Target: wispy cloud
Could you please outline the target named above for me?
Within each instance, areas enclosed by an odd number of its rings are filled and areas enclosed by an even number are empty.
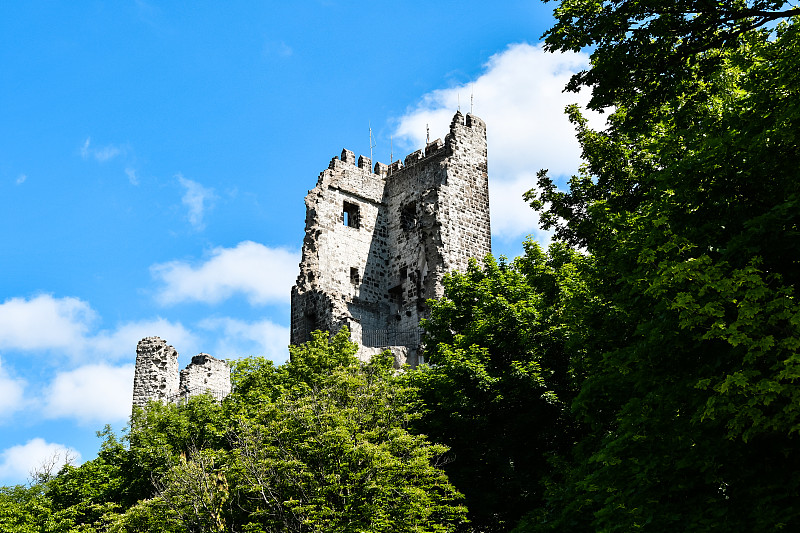
[[[129,150],[127,146],[108,145],[100,147],[93,147],[91,144],[91,138],[87,137],[80,149],[81,157],[86,160],[92,158],[101,163],[106,162],[126,153]]]
[[[18,297],[9,299],[0,305],[0,350],[36,353],[57,353],[74,361],[111,361],[134,356],[137,341],[146,336],[161,336],[183,350],[198,350],[196,336],[179,322],[172,322],[163,318],[124,322],[111,329],[98,330],[96,326],[101,319],[86,301],[70,297],[58,298],[48,294],[42,294],[29,299]]]
[[[70,458],[73,464],[80,464],[81,454],[76,450],[60,444],[47,442],[41,438],[34,438],[23,444],[10,447],[0,452],[0,484],[20,484],[30,477],[31,472],[45,464],[50,464],[54,472],[61,468]]]
[[[151,266],[151,274],[164,284],[157,294],[157,298],[160,303],[167,305],[190,301],[196,301],[214,304],[238,294],[244,295],[252,305],[276,303],[286,303],[297,272],[299,253],[280,248],[272,248],[250,241],[243,241],[233,248],[218,247],[212,250],[208,259],[196,266],[180,260]]]
[[[20,185],[24,183],[27,179],[27,175],[25,174],[21,174],[16,178],[15,183],[16,185]]]
[[[485,66],[484,73],[471,83],[432,92],[424,96],[418,105],[399,119],[394,138],[406,143],[408,151],[424,146],[427,125],[431,126],[431,138],[443,137],[456,108],[460,105],[462,112],[469,112],[474,94],[474,113],[487,122],[492,228],[492,234],[503,239],[514,239],[533,232],[540,241],[548,241],[549,235],[538,230],[538,218],[522,199],[522,193],[535,186],[535,172],[546,167],[554,177],[566,177],[577,171],[580,163],[580,150],[573,127],[564,114],[565,107],[573,102],[584,106],[590,95],[561,92],[572,73],[588,67],[589,56],[581,53],[553,54],[544,52],[541,45],[512,44],[504,51],[491,57]],[[591,122],[600,128],[605,123],[601,115],[589,114]]]
[[[264,55],[268,57],[274,57],[287,58],[292,56],[294,52],[293,48],[283,41],[272,41],[265,44],[264,49]]]
[[[126,358],[133,358],[137,342],[147,336],[158,336],[165,339],[182,353],[197,353],[200,349],[197,337],[192,331],[179,322],[175,322],[158,317],[153,319],[132,321],[119,324],[113,329],[100,331],[88,339],[88,343],[91,347],[92,351],[98,354],[103,354],[104,360],[120,360]]]
[[[182,197],[182,203],[188,210],[187,216],[190,224],[198,231],[204,229],[205,225],[203,220],[206,210],[209,209],[216,197],[213,189],[204,187],[197,182],[186,178],[179,174],[175,176],[184,189],[184,193]]]
[[[128,167],[126,168],[125,169],[125,173],[128,178],[129,182],[133,185],[139,185],[139,180],[136,174],[136,170],[132,168]]]

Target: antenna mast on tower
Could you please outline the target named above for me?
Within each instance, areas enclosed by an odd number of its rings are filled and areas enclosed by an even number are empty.
[[[371,120],[369,123],[370,146],[370,164],[373,164],[373,148],[377,146],[375,142],[374,143],[374,139],[371,127]]]
[[[474,85],[471,86],[470,103],[470,114],[473,114],[473,107],[474,89]]]

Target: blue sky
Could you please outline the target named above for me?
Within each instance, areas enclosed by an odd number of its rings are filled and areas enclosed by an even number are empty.
[[[28,2],[0,4],[0,367],[0,484],[24,482],[30,470],[50,454],[70,452],[77,462],[93,458],[100,444],[94,433],[108,423],[121,430],[129,413],[136,342],[143,336],[160,335],[179,350],[181,367],[200,351],[227,358],[262,354],[282,363],[288,355],[289,291],[297,272],[304,227],[304,197],[331,158],[346,148],[369,156],[369,127],[375,136],[374,160],[387,162],[422,147],[428,125],[432,138],[443,136],[456,109],[475,111],[487,124],[494,253],[516,256],[526,235],[548,241],[521,197],[541,167],[562,178],[576,171],[580,153],[562,108],[585,97],[561,92],[570,73],[587,66],[586,55],[550,55],[537,42],[550,23],[552,6],[534,2],[194,2]]]

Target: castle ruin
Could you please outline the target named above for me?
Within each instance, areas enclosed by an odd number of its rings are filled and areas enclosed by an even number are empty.
[[[475,115],[455,113],[448,134],[390,165],[375,163],[346,149],[319,176],[316,186],[305,196],[306,224],[299,275],[291,293],[291,345],[307,342],[313,330],[338,331],[343,325],[349,328],[352,340],[360,345],[358,356],[365,360],[385,349],[391,350],[398,366],[407,363],[414,366],[420,362],[420,320],[428,316],[427,299],[443,297],[443,276],[454,270],[465,271],[470,258],[482,258],[491,251],[486,132],[485,123]],[[184,370],[178,371],[178,352],[159,337],[146,337],[137,344],[133,405],[143,408],[150,400],[176,404],[198,394],[209,394],[220,400],[231,391],[230,368],[226,362],[205,354],[196,355]]]
[[[388,165],[372,162],[362,155],[356,160],[353,152],[345,149],[320,175],[316,187],[306,195],[306,224],[299,275],[291,294],[291,344],[299,344],[309,340],[311,332],[318,329],[334,332],[345,326],[349,328],[352,340],[361,346],[359,356],[365,358],[386,348],[393,352],[397,363],[415,365],[419,362],[420,320],[427,316],[426,300],[443,296],[443,275],[454,270],[465,271],[470,258],[482,258],[491,251],[486,134],[485,122],[473,115],[456,112],[446,137],[428,143],[426,147]]]
[[[179,371],[178,362],[178,353],[175,348],[158,337],[147,337],[138,342],[136,353],[136,360],[134,380],[133,405],[139,407],[145,407],[150,400],[165,403],[181,403],[198,394],[208,394],[217,399],[221,399],[231,392],[230,367],[226,362],[203,353],[193,357],[189,365],[184,369]]]

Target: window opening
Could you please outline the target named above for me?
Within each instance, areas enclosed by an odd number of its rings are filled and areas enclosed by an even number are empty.
[[[389,295],[392,301],[398,304],[402,303],[403,288],[402,285],[396,285],[388,290]]]
[[[356,228],[360,227],[359,205],[344,201],[343,206],[343,222],[345,226]]]
[[[404,231],[408,231],[414,229],[417,224],[417,217],[416,206],[415,202],[411,202],[403,207],[401,211],[400,218],[401,226]]]
[[[350,267],[350,280],[352,284],[356,285],[360,283],[360,277],[359,273],[358,268],[354,267]]]

